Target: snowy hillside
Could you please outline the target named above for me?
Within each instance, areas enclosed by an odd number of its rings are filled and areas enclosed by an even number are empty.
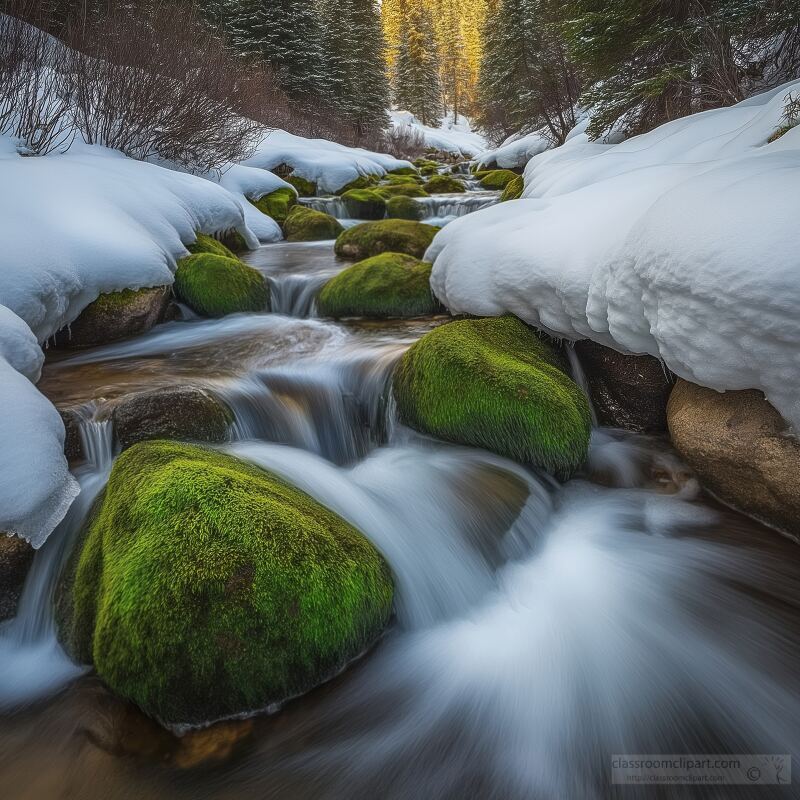
[[[787,95],[800,92],[800,81],[730,107],[683,118],[617,145],[592,144],[579,132],[563,146],[536,156],[526,166],[524,199],[496,206],[451,224],[437,236],[426,257],[435,260],[431,283],[436,294],[453,312],[495,316],[509,311],[534,324],[571,339],[589,338],[622,351],[657,355],[676,374],[716,390],[759,388],[794,427],[800,429],[800,277],[797,250],[797,221],[800,216],[800,127],[768,143],[783,123]]]
[[[433,127],[425,125],[413,114],[407,111],[391,111],[391,126],[396,130],[408,132],[422,137],[425,146],[446,153],[467,158],[473,157],[484,151],[487,146],[486,140],[479,134],[472,131],[468,122],[462,115],[458,123],[454,123],[451,116],[445,117],[439,127]]]

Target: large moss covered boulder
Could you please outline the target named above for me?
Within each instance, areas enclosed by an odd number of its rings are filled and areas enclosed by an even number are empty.
[[[394,219],[381,220],[383,221],[362,223],[347,230],[338,237],[335,244],[335,251],[340,257],[361,260],[386,252],[397,252],[422,258],[440,228],[413,221]]]
[[[421,220],[423,216],[423,207],[412,198],[406,195],[399,196],[390,198],[386,203],[386,214],[387,218],[396,219],[401,219],[417,221]]]
[[[443,194],[462,193],[466,192],[466,186],[463,181],[450,175],[436,175],[428,180],[423,188],[430,194]]]
[[[442,326],[425,335],[405,353],[394,375],[394,394],[402,420],[415,429],[448,441],[484,448],[521,462],[538,466],[560,477],[568,477],[582,464],[587,455],[591,426],[590,411],[586,397],[568,375],[566,363],[556,350],[515,316],[460,320]]]
[[[317,298],[321,315],[337,318],[355,316],[374,318],[391,318],[414,317],[436,313],[443,309],[433,296],[430,286],[431,265],[409,255],[387,252],[354,264],[328,281]]]
[[[210,235],[198,232],[196,235],[196,240],[192,243],[186,246],[188,251],[192,254],[209,253],[236,259],[239,257],[223,243]]]
[[[492,170],[487,172],[480,177],[480,184],[482,188],[490,190],[502,190],[510,183],[519,177],[516,172],[506,169],[501,169],[497,170]]]
[[[112,690],[136,703],[146,713],[168,724],[195,724],[254,711],[304,693],[333,675],[373,643],[390,619],[393,590],[391,574],[382,556],[360,532],[298,489],[270,473],[225,454],[186,444],[148,441],[125,451],[115,463],[105,494],[85,530],[60,587],[57,608],[61,636],[69,652],[82,662],[91,663]]]
[[[147,332],[166,317],[170,303],[170,286],[158,286],[141,289],[127,289],[120,291],[102,294],[85,308],[69,327],[56,336],[57,346],[80,347],[97,346],[124,338],[140,335]]]
[[[344,230],[340,222],[330,215],[298,204],[291,210],[284,223],[283,228],[286,240],[290,242],[319,241],[337,238]]]
[[[342,199],[345,203],[348,213],[353,219],[372,220],[384,219],[386,207],[384,198],[376,191],[369,189],[352,189],[342,194]]]
[[[295,174],[290,174],[283,176],[283,179],[296,189],[298,196],[303,197],[313,197],[317,195],[317,184],[312,181]]]
[[[284,222],[291,209],[297,202],[297,193],[290,188],[286,187],[281,187],[263,196],[257,200],[251,200],[250,202],[263,213],[273,219],[280,224]]]
[[[180,260],[175,273],[174,290],[177,298],[202,316],[218,317],[237,312],[257,312],[269,310],[269,292],[268,285],[262,274],[238,259],[206,253],[199,253]]]
[[[521,175],[516,175],[513,180],[509,181],[506,185],[500,197],[500,202],[518,199],[521,197],[525,187],[524,184],[524,177]]]
[[[375,185],[379,181],[380,176],[370,174],[366,175],[361,175],[336,190],[333,194],[341,196],[352,190],[367,189]]]
[[[421,186],[412,182],[408,182],[385,186],[379,186],[374,191],[386,201],[393,197],[403,196],[416,198],[427,197],[429,193]]]

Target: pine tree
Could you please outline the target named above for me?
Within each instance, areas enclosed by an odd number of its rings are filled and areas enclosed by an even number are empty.
[[[402,109],[409,110],[425,124],[432,125],[438,124],[443,112],[436,45],[430,13],[424,6],[417,6],[409,11],[406,20],[406,28],[396,53],[393,83],[395,104]]]

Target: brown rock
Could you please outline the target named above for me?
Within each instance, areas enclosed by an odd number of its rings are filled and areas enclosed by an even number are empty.
[[[58,409],[63,421],[65,429],[65,438],[64,449],[66,458],[70,462],[78,461],[83,459],[83,448],[80,436],[80,415],[73,409],[68,408],[64,409]]]
[[[180,386],[135,394],[122,400],[113,410],[112,418],[115,433],[123,449],[141,441],[156,439],[208,442],[221,442],[226,440],[231,419],[230,411],[224,404],[202,389],[189,386]]]
[[[759,391],[750,390],[721,393],[678,379],[669,400],[668,411],[669,430],[675,447],[697,474],[702,484],[723,501],[740,510],[795,536],[800,536],[800,443],[789,434],[787,424]]]
[[[30,544],[23,539],[0,532],[0,621],[8,619],[15,615],[18,603],[26,577],[32,562],[34,551]]]
[[[649,355],[636,355],[624,354],[588,340],[583,340],[575,343],[575,349],[587,380],[590,396],[600,424],[645,433],[656,433],[665,431],[667,427],[667,404],[673,384],[671,376],[664,368],[659,360]]]

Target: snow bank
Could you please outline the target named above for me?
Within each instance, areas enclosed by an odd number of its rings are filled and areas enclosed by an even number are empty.
[[[231,166],[217,179],[222,186],[241,200],[246,225],[262,244],[279,241],[284,237],[281,228],[273,219],[262,213],[246,200],[256,200],[280,188],[288,188],[295,191],[291,185],[274,174],[266,170],[237,164]]]
[[[454,123],[451,114],[444,118],[438,128],[425,125],[414,115],[407,111],[390,111],[392,129],[408,132],[419,135],[423,138],[425,146],[457,156],[468,158],[474,157],[486,149],[487,143],[483,136],[472,131],[468,120],[460,115],[458,123]]]
[[[481,153],[477,161],[478,169],[495,165],[500,168],[513,169],[522,169],[532,157],[550,148],[552,144],[550,140],[539,131],[526,134],[517,133],[507,138],[498,148]]]
[[[538,326],[571,339],[589,338],[624,352],[653,354],[683,378],[718,390],[759,388],[794,427],[800,431],[800,272],[797,243],[797,221],[800,217],[800,126],[771,144],[766,143],[781,123],[786,94],[800,91],[799,81],[729,108],[710,111],[669,123],[649,133],[615,145],[592,144],[580,131],[563,146],[534,157],[525,169],[525,199],[493,207],[454,222],[437,235],[425,258],[435,261],[431,282],[436,295],[453,311],[493,316],[509,311]]]
[[[323,139],[308,139],[280,130],[273,130],[265,136],[254,155],[242,162],[246,166],[270,170],[285,164],[293,169],[294,174],[316,183],[320,193],[332,193],[361,175],[372,174],[382,175],[393,169],[410,166],[409,162],[397,159],[392,156],[346,146]]]

